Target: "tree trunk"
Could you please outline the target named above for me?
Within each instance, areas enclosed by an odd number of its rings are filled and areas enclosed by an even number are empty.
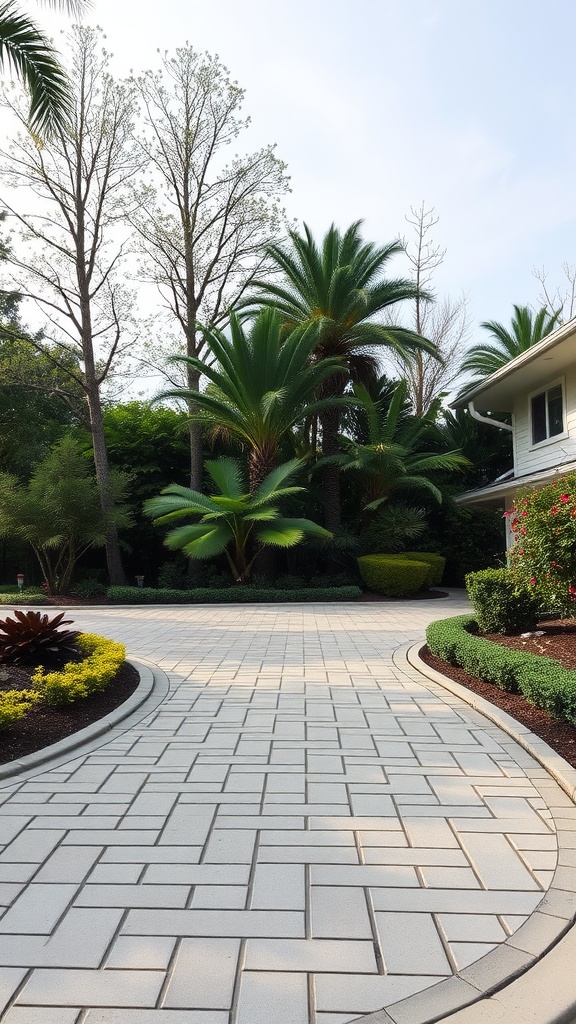
[[[111,493],[109,467],[100,396],[100,383],[95,362],[90,283],[91,273],[90,251],[86,241],[86,212],[84,202],[84,171],[81,144],[76,145],[75,189],[75,211],[77,219],[75,237],[76,252],[75,256],[80,314],[80,331],[84,368],[85,388],[90,418],[96,477],[102,511],[108,516],[114,511],[114,501]],[[122,561],[116,525],[111,522],[106,533],[106,554],[110,585],[126,585],[127,581]],[[82,91],[82,104],[85,96]]]
[[[196,422],[189,422],[188,426],[190,443],[190,489],[201,492],[203,488],[203,443],[202,430],[200,424]],[[189,301],[187,313],[186,347],[187,355],[195,357],[198,355],[198,349],[196,335],[196,322],[197,308],[193,301]],[[199,392],[200,373],[188,364],[186,367],[188,391]],[[187,275],[189,294],[193,293],[193,267],[191,254],[187,259],[187,266],[190,265]],[[192,418],[198,411],[193,399],[188,399],[188,413]]]
[[[98,486],[102,511],[108,516],[113,512],[114,506],[110,488],[109,467],[99,391],[96,383],[87,394],[89,408],[96,477]],[[108,570],[111,585],[118,586],[127,586],[127,580],[122,561],[117,529],[114,524],[110,524],[106,534],[106,554]]]
[[[340,467],[334,464],[323,467],[322,472],[322,482],[324,498],[324,525],[326,529],[333,533],[339,530],[341,523],[340,484]],[[322,411],[320,418],[322,429],[322,456],[332,456],[338,454],[340,450],[338,441],[339,415],[339,409],[335,408]]]
[[[250,493],[254,494],[258,488],[277,464],[277,451],[275,447],[262,450],[252,450],[249,457],[249,479]],[[264,581],[269,584],[273,582],[277,574],[277,553],[272,546],[260,545],[254,567],[254,571],[263,577]]]

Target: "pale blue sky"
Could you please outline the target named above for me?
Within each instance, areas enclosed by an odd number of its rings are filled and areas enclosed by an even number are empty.
[[[440,293],[468,293],[473,323],[486,319],[510,320],[512,303],[536,303],[539,289],[531,268],[545,265],[551,282],[562,280],[562,262],[576,263],[575,128],[575,77],[576,0],[241,0],[96,0],[90,21],[103,26],[119,72],[153,66],[158,60],[157,49],[171,49],[188,41],[198,49],[217,53],[246,91],[245,112],[253,117],[249,145],[275,142],[293,177],[288,212],[322,233],[333,219],[342,227],[363,217],[366,237],[381,243],[407,231],[403,214],[423,200],[441,217],[434,237],[448,252],[436,285]],[[56,35],[65,20],[42,11],[38,15]]]

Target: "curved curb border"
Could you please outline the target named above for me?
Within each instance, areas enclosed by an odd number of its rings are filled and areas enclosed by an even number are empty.
[[[107,742],[113,733],[120,735],[139,722],[163,701],[169,691],[169,681],[164,672],[151,662],[127,658],[128,663],[140,674],[140,683],[131,696],[111,712],[88,726],[53,744],[19,759],[0,766],[0,788],[15,780],[22,781],[40,771],[49,770],[69,760],[71,755],[76,756],[82,753],[87,753]]]
[[[536,909],[522,926],[495,949],[454,976],[376,1012],[355,1019],[354,1024],[469,1024],[566,1024],[576,1020],[576,982],[573,975],[576,958],[576,928],[572,928],[576,910],[576,771],[545,742],[508,714],[477,694],[426,665],[419,657],[420,643],[398,650],[395,659],[400,666],[405,662],[428,680],[448,691],[488,719],[511,737],[510,747],[520,744],[545,771],[526,772],[552,812],[557,831],[558,863],[551,885]]]

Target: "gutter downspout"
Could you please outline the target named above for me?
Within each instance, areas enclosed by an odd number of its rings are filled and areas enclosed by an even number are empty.
[[[468,404],[468,410],[470,414],[476,421],[509,431],[513,433],[513,429],[512,425],[486,417],[481,414],[475,409],[473,399]]]

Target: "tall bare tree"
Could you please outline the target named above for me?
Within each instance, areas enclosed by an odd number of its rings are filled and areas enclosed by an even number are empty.
[[[548,274],[544,267],[533,269],[533,275],[540,284],[541,289],[536,308],[545,307],[548,313],[556,316],[556,324],[561,325],[576,317],[576,266],[564,261],[562,268],[563,274],[563,280],[554,288],[548,283]]]
[[[266,245],[277,238],[283,224],[282,196],[289,190],[284,166],[270,145],[247,155],[230,157],[230,148],[247,128],[250,120],[240,117],[244,94],[215,55],[201,54],[188,45],[171,56],[165,55],[159,72],[147,72],[136,81],[146,114],[146,126],[140,144],[152,177],[142,194],[133,221],[139,235],[145,273],[158,286],[173,324],[177,324],[183,354],[195,358],[203,355],[204,343],[197,325],[220,326],[254,277],[267,273]],[[199,424],[190,422],[191,488],[202,489],[202,444]],[[200,375],[192,364],[187,364],[186,389],[198,392]],[[194,401],[189,399],[189,412],[194,413]]]
[[[5,186],[2,204],[19,226],[20,244],[14,242],[10,260],[3,266],[10,271],[9,286],[37,305],[46,318],[43,338],[30,341],[85,392],[92,438],[97,481],[103,513],[111,513],[113,501],[102,415],[102,388],[134,342],[130,318],[132,301],[123,284],[124,249],[119,224],[125,215],[140,157],[132,141],[137,104],[133,87],[114,82],[108,73],[108,54],[101,48],[99,31],[85,27],[75,27],[70,38],[71,65],[70,76],[74,88],[73,113],[68,128],[56,128],[49,145],[40,148],[29,133],[20,135],[8,152],[2,153],[0,176]],[[116,527],[109,527],[106,546],[109,575],[113,584],[125,581]],[[7,102],[25,128],[27,112],[18,98]]]
[[[435,244],[431,234],[439,220],[433,208],[427,208],[424,202],[417,208],[412,207],[406,220],[413,230],[412,239],[404,239],[405,251],[412,269],[412,278],[416,287],[416,295],[413,303],[412,324],[417,334],[425,337],[434,344],[440,358],[436,358],[422,350],[416,352],[407,360],[396,354],[391,359],[407,381],[409,398],[415,415],[421,417],[427,413],[435,399],[449,388],[458,375],[469,332],[466,296],[456,299],[448,297],[431,300],[428,295],[433,291],[434,273],[443,262],[446,250]]]

